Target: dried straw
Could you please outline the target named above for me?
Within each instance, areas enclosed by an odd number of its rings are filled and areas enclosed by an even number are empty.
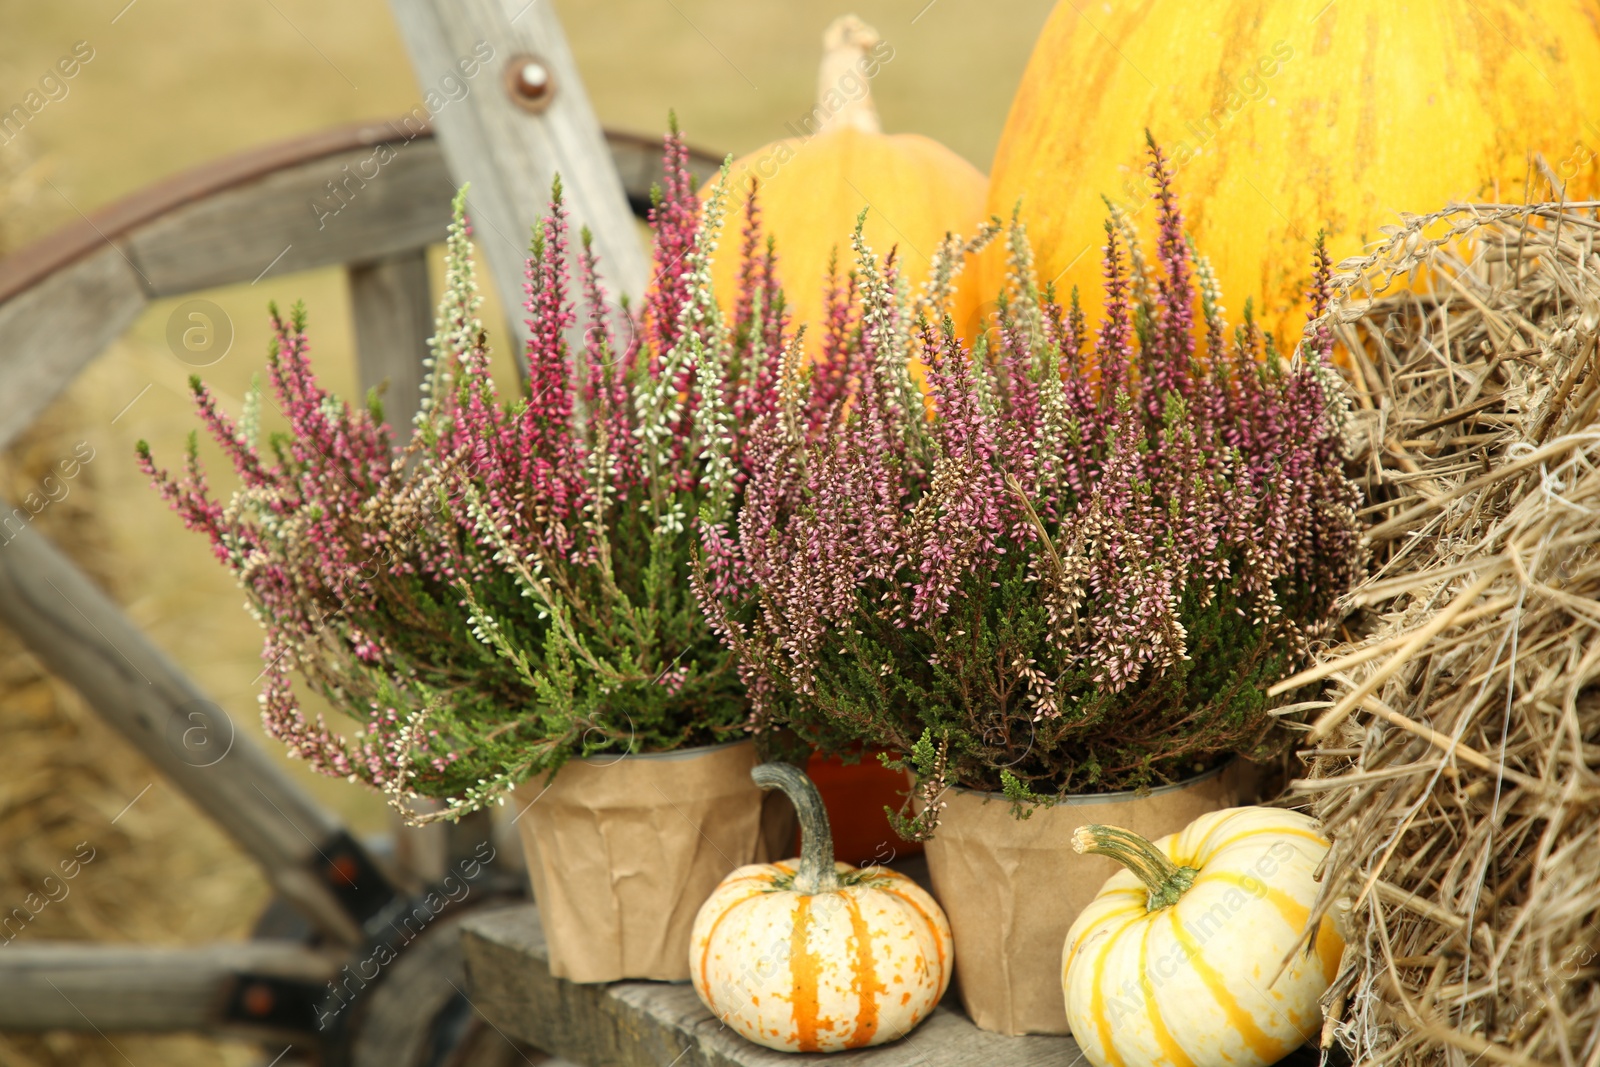
[[[1358,381],[1350,424],[1354,470],[1367,491],[1371,577],[1351,594],[1343,641],[1323,650],[1311,669],[1277,687],[1281,692],[1320,681],[1326,692],[1303,688],[1298,698],[1311,709],[1309,771],[1290,787],[1306,798],[1333,838],[1316,914],[1332,913],[1346,930],[1348,949],[1328,998],[1325,1043],[1340,1042],[1359,1064],[1467,1065],[1478,1062],[1600,1067],[1600,640],[1600,264],[1595,203],[1472,206],[1406,219],[1371,256],[1340,264],[1343,295],[1330,313]]]

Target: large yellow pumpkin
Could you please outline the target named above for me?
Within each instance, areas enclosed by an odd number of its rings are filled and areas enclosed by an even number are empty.
[[[843,16],[827,27],[818,83],[818,103],[808,115],[787,125],[793,136],[770,144],[735,161],[729,178],[733,194],[712,263],[713,282],[724,312],[731,315],[738,289],[743,208],[752,179],[756,182],[763,231],[776,239],[777,271],[794,324],[808,326],[807,351],[818,351],[825,306],[825,284],[830,258],[837,253],[840,281],[854,267],[850,239],[862,208],[868,209],[863,237],[881,258],[893,247],[914,293],[927,276],[931,257],[948,232],[971,238],[985,217],[986,177],[946,146],[920,134],[883,134],[871,95],[870,82],[894,57],[894,48],[855,16]],[[962,326],[976,313],[959,292],[952,313]],[[715,180],[702,190],[702,199],[710,196]]]
[[[1128,868],[1115,874],[1070,928],[1063,950],[1063,983],[1070,1031],[1087,1058],[1098,1067],[1266,1067],[1320,1033],[1319,999],[1335,975],[1344,945],[1329,919],[1323,919],[1312,939],[1310,955],[1299,949],[1318,888],[1313,873],[1330,846],[1307,815],[1279,809],[1245,807],[1205,814],[1180,832],[1153,843],[1129,831],[1107,826],[1081,826],[1074,835],[1074,849],[1112,856]]]
[[[954,948],[947,919],[933,898],[905,876],[885,868],[859,869],[834,861],[826,811],[815,787],[798,768],[773,762],[754,768],[751,775],[762,788],[781,788],[795,804],[802,832],[802,856],[786,863],[746,865],[730,873],[701,907],[692,930],[690,965],[692,982],[705,1005],[726,1024],[753,1042],[782,1051],[827,1052],[875,1045],[901,1038],[933,1011],[950,983]]]
[[[1403,211],[1420,214],[1441,208],[1453,198],[1522,202],[1530,152],[1540,152],[1572,200],[1595,193],[1600,134],[1600,0],[1214,0],[1124,0],[1092,5],[1060,0],[1036,44],[1013,103],[993,164],[989,208],[1007,218],[1020,198],[1042,281],[1055,278],[1063,299],[1076,284],[1092,317],[1099,308],[1105,195],[1134,213],[1149,204],[1144,141],[1146,127],[1172,158],[1190,231],[1216,268],[1234,321],[1250,296],[1281,339],[1296,339],[1304,320],[1301,300],[1316,231],[1327,227],[1334,261],[1357,254]],[[992,248],[973,280],[989,300],[1004,282],[1004,259]],[[1548,196],[1549,184],[1534,169],[1533,197]]]

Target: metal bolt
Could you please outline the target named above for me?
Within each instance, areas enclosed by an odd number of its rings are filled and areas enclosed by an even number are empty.
[[[549,105],[555,93],[555,85],[553,75],[548,66],[542,59],[527,53],[511,56],[505,69],[505,85],[509,98],[520,108],[534,114],[542,113]]]
[[[275,997],[270,987],[260,983],[256,983],[247,987],[243,994],[243,1005],[245,1010],[249,1015],[257,1017],[264,1016],[270,1013],[275,1003]]]

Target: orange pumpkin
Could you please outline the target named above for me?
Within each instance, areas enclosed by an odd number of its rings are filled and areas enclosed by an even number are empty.
[[[830,258],[837,253],[841,281],[854,265],[849,241],[863,207],[868,209],[863,236],[880,257],[893,248],[914,293],[926,278],[932,256],[948,232],[971,238],[985,217],[986,177],[976,168],[940,143],[919,134],[883,134],[871,95],[870,81],[893,56],[893,47],[854,15],[836,19],[823,35],[825,53],[820,66],[817,105],[802,120],[787,124],[795,136],[769,144],[733,162],[729,185],[740,205],[755,180],[763,231],[776,239],[777,271],[794,324],[808,324],[807,351],[818,351],[825,308],[825,288]],[[713,282],[724,312],[731,315],[738,288],[743,210],[734,204],[724,220],[712,266]],[[952,313],[964,329],[977,308],[958,293]],[[700,192],[703,199],[710,196],[715,180]]]
[[[1315,234],[1326,227],[1333,260],[1358,254],[1404,211],[1420,214],[1442,208],[1452,199],[1522,201],[1531,168],[1534,199],[1557,196],[1529,153],[1540,152],[1570,201],[1595,193],[1600,130],[1574,102],[1600,100],[1600,1],[1446,0],[1305,2],[1285,0],[1153,0],[1089,6],[1061,0],[1040,35],[1012,105],[993,164],[989,209],[1008,218],[1020,198],[1041,281],[1055,279],[1063,301],[1076,284],[1093,319],[1100,308],[1105,195],[1137,214],[1149,204],[1143,141],[1147,127],[1173,161],[1190,233],[1214,266],[1235,322],[1248,296],[1280,340],[1295,341],[1304,322],[1303,296]],[[969,278],[988,299],[1004,285],[1004,249],[991,248]],[[1153,241],[1153,224],[1140,218],[1146,241]]]
[[[953,962],[953,944],[947,919],[933,898],[903,875],[885,868],[859,869],[834,861],[827,814],[815,786],[797,767],[769,762],[751,771],[758,786],[782,789],[795,805],[803,834],[801,858],[783,863],[741,866],[724,880],[700,909],[691,934],[690,976],[701,999],[723,1022],[753,1042],[782,1051],[825,1052],[876,1045],[902,1037],[930,1014],[948,988]]]

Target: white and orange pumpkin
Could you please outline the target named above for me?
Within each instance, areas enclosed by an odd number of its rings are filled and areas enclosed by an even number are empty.
[[[1063,949],[1063,982],[1069,1026],[1080,1048],[1095,1067],[1265,1067],[1318,1035],[1321,1020],[1319,1000],[1338,969],[1344,944],[1328,917],[1312,933],[1308,926],[1317,890],[1314,871],[1330,847],[1311,818],[1293,811],[1248,806],[1210,813],[1154,843],[1123,828],[1095,825],[1079,827],[1072,842],[1076,851],[1109,855],[1128,868],[1113,875],[1069,930]]]
[[[934,899],[904,875],[884,868],[859,869],[834,861],[827,815],[816,788],[802,772],[788,764],[770,763],[756,767],[751,775],[762,788],[780,788],[794,801],[802,832],[802,857],[783,863],[746,865],[729,874],[701,907],[692,930],[690,961],[692,983],[704,1003],[727,1025],[753,1042],[782,1051],[828,1052],[876,1045],[902,1037],[930,1014],[948,988],[953,966],[953,945],[948,921]]]

